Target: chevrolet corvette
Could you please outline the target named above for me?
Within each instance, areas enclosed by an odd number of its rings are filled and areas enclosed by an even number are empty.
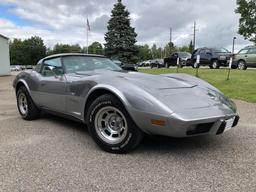
[[[93,139],[103,150],[114,153],[126,153],[138,146],[144,134],[168,136],[173,137],[188,137],[202,135],[219,135],[237,125],[239,118],[235,104],[217,89],[208,83],[196,77],[184,74],[175,74],[153,75],[130,71],[123,70],[109,59],[103,56],[83,54],[68,53],[49,56],[40,60],[34,69],[21,72],[16,77],[12,83],[16,93],[18,110],[22,118],[26,120],[33,120],[40,117],[40,112],[45,111],[80,121],[86,124]]]

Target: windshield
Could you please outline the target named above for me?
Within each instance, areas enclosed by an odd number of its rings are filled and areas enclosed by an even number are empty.
[[[191,54],[187,52],[180,52],[179,55],[179,57],[184,58],[190,58],[191,56]]]
[[[230,53],[227,49],[223,48],[214,48],[213,51],[219,53]]]
[[[63,64],[66,70],[66,73],[72,73],[84,71],[91,71],[100,69],[113,70],[111,71],[117,70],[121,70],[121,68],[116,64],[109,59],[108,58],[100,57],[79,56],[65,56],[67,57],[63,57]]]

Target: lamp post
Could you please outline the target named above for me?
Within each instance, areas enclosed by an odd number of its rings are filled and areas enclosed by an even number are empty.
[[[227,80],[229,80],[230,76],[230,71],[232,67],[232,62],[234,58],[234,50],[236,37],[233,37],[232,51],[232,55],[230,59],[230,62],[228,71]]]
[[[235,43],[236,37],[233,37],[232,52],[233,55],[234,53]]]

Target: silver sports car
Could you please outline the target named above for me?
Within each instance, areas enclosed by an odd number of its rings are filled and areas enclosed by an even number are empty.
[[[135,148],[139,144],[142,139],[144,134],[169,136],[174,137],[186,137],[210,134],[215,135],[221,134],[226,131],[237,125],[239,118],[235,104],[218,90],[206,82],[198,78],[184,74],[151,75],[137,72],[129,72],[123,70],[109,59],[103,56],[80,54],[70,54],[60,54],[47,57],[39,61],[35,69],[22,72],[16,77],[13,83],[16,92],[18,109],[23,119],[32,120],[38,118],[41,110],[51,112],[81,121],[86,124],[93,139],[103,150],[116,153],[125,153]]]

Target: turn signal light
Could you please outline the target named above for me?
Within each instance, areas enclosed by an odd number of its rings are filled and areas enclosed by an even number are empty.
[[[151,124],[161,126],[165,126],[166,122],[162,120],[155,119],[151,119]]]

